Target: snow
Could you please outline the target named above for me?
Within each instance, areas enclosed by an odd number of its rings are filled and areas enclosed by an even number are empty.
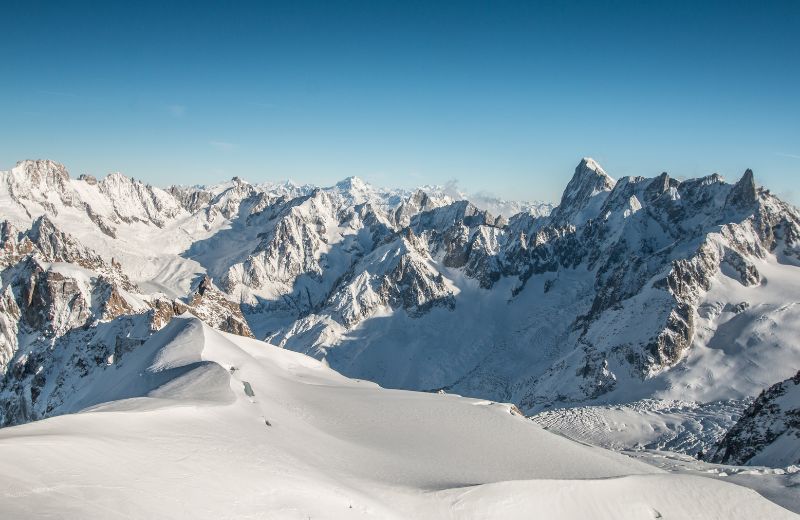
[[[763,280],[759,285],[747,287],[723,273],[718,273],[698,306],[694,341],[686,357],[675,369],[657,374],[645,384],[626,385],[620,380],[617,390],[604,398],[605,404],[544,411],[533,417],[540,424],[575,439],[614,449],[631,449],[638,448],[661,449],[694,454],[701,450],[707,453],[736,421],[755,395],[765,388],[796,373],[800,349],[796,339],[800,334],[800,281],[793,266],[781,262],[773,255],[755,262]],[[627,329],[608,320],[598,334],[624,340]],[[784,456],[797,446],[796,438],[777,443],[774,448]],[[755,464],[769,465],[773,460],[785,460],[766,452]],[[652,297],[644,294],[637,298],[645,316]],[[635,309],[624,308],[618,313],[629,320]],[[725,302],[746,302],[740,308]]]
[[[749,464],[769,466],[776,466],[782,461],[800,461],[800,441],[795,432],[788,431],[781,434],[776,440],[771,443],[749,461]],[[795,405],[795,409],[800,409],[800,406]]]
[[[749,488],[787,509],[796,513],[800,513],[800,495],[796,491],[800,483],[800,474],[790,466],[785,469],[759,466],[739,466],[724,464],[714,464],[699,460],[692,456],[660,450],[643,450],[645,451],[623,452],[627,455],[669,472],[698,476],[710,479],[716,479],[721,478],[728,482]]]
[[[445,395],[386,390],[368,382],[349,380],[312,359],[253,340],[214,331],[187,314],[175,320],[140,348],[117,361],[74,403],[85,411],[0,430],[0,508],[11,518],[45,517],[74,518],[373,518],[528,518],[532,514],[550,518],[639,518],[655,511],[668,518],[789,518],[793,515],[744,488],[703,478],[668,474],[619,454],[581,444],[549,433],[511,412],[506,405]]]
[[[62,374],[68,357],[82,355],[90,334],[54,341],[46,366],[31,368],[46,377],[45,391],[57,387],[66,396],[55,412],[67,415],[0,432],[0,488],[18,513],[44,495],[43,510],[68,507],[75,517],[90,515],[177,516],[189,505],[201,517],[257,515],[331,517],[350,515],[409,518],[520,516],[527,510],[546,516],[775,516],[758,498],[709,478],[662,474],[621,455],[575,443],[509,413],[509,407],[484,400],[515,401],[528,413],[571,403],[596,405],[541,413],[535,421],[579,441],[617,449],[659,448],[693,453],[716,442],[755,393],[795,372],[800,348],[800,280],[792,253],[763,249],[752,224],[724,211],[731,189],[717,175],[672,186],[666,175],[662,199],[653,199],[649,180],[630,176],[616,182],[588,157],[581,164],[551,218],[536,218],[550,210],[529,205],[508,226],[477,208],[503,214],[524,206],[488,198],[471,204],[452,190],[428,188],[416,193],[375,188],[354,177],[329,188],[249,184],[237,178],[215,186],[161,190],[114,173],[97,183],[69,178],[62,166],[48,161],[24,162],[0,176],[1,215],[23,231],[42,213],[107,261],[114,258],[138,288],[118,292],[139,313],[159,294],[185,299],[205,273],[235,302],[242,301],[252,331],[285,347],[321,358],[319,362],[254,341],[222,335],[185,316],[142,346],[135,346],[150,333],[144,316],[134,317],[136,324],[106,323],[102,334],[109,346],[130,326],[138,332],[119,349],[99,349],[102,371]],[[693,257],[702,244],[723,261],[691,303],[694,339],[672,366],[651,363],[644,372],[632,361],[674,313],[674,295],[653,285],[670,272],[673,260]],[[514,256],[513,240],[550,261],[547,241],[567,236],[559,255],[585,254],[587,259],[526,272],[509,263],[501,273],[489,268]],[[609,271],[591,255],[634,254],[646,248],[639,280]],[[76,281],[89,302],[94,271],[58,262],[43,266]],[[584,324],[607,277],[619,275],[618,300]],[[756,462],[765,464],[795,450],[794,439],[781,438]],[[757,281],[744,283],[737,263],[723,255],[740,245],[743,266],[757,270]],[[387,390],[336,374],[328,365],[351,377],[368,378],[389,387],[448,392],[432,395]],[[453,267],[444,258],[465,244],[477,263]],[[582,245],[587,218],[608,230]],[[189,483],[167,497],[162,487],[186,475]],[[562,490],[585,498],[570,504],[558,499]],[[713,477],[739,478],[728,466]],[[694,490],[713,497],[698,506]],[[400,266],[410,275],[388,280]],[[123,470],[108,470],[109,460],[119,461]],[[481,273],[500,277],[486,285]],[[202,200],[194,210],[187,196]],[[476,402],[453,392],[484,398]],[[778,485],[769,496],[787,492]]]
[[[664,373],[660,378],[668,383],[668,389],[659,393],[658,397],[708,402],[723,399],[756,396],[761,390],[795,374],[800,353],[800,344],[796,340],[800,335],[800,280],[796,267],[779,262],[774,256],[770,255],[755,264],[763,278],[759,285],[747,287],[720,272],[714,277],[711,288],[701,300],[693,345],[680,371]],[[742,312],[722,302],[746,302],[747,306]],[[738,377],[745,372],[748,377]]]
[[[537,424],[576,440],[615,450],[653,449],[695,454],[702,451],[708,453],[735,423],[749,403],[749,400],[730,400],[701,403],[691,401],[645,399],[618,405],[583,406],[543,411],[531,417]]]

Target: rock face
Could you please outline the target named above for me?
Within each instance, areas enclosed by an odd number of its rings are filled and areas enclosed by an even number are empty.
[[[82,387],[82,379],[116,362],[121,362],[125,354],[145,341],[153,331],[164,326],[173,315],[189,311],[221,330],[253,337],[238,305],[225,298],[208,278],[203,278],[189,301],[169,301],[167,314],[163,313],[162,299],[144,295],[122,270],[121,265],[113,260],[107,261],[72,236],[60,230],[47,215],[34,219],[30,230],[20,232],[8,221],[0,222],[0,274],[2,281],[0,307],[0,426],[24,422],[68,411],[60,406],[70,394]]]
[[[744,465],[762,465],[780,467],[800,464],[800,370],[797,374],[764,390],[725,436],[711,455],[711,460],[722,463]]]
[[[573,176],[563,193],[561,201],[552,214],[552,223],[559,225],[579,225],[592,218],[596,217],[600,206],[604,201],[609,192],[614,188],[615,183],[595,161],[589,158],[584,158],[576,168]]]
[[[152,304],[154,309],[153,320],[153,328],[157,330],[161,328],[173,317],[187,312],[200,318],[207,324],[222,331],[253,338],[254,336],[242,314],[240,306],[231,301],[218,289],[214,285],[210,277],[206,276],[201,279],[197,288],[187,301],[175,300],[168,302],[158,300]]]
[[[331,365],[350,375],[375,379],[386,385],[422,389],[443,388],[464,394],[516,401],[527,412],[550,404],[625,399],[632,384],[642,388],[683,361],[696,338],[698,306],[719,277],[733,279],[741,288],[758,288],[763,280],[758,266],[776,256],[795,266],[798,258],[798,212],[753,186],[751,171],[732,187],[716,175],[680,183],[664,174],[652,179],[637,177],[614,181],[593,161],[586,159],[578,166],[560,204],[547,219],[520,214],[506,223],[462,201],[423,211],[408,219],[408,227],[384,238],[383,245],[354,265],[322,303],[288,327],[270,335],[269,340],[292,349],[327,358]],[[370,319],[381,319],[384,328],[407,339],[396,310],[419,321],[411,326],[425,339],[401,345],[370,325]],[[397,257],[415,260],[404,265],[429,265],[433,271],[416,270],[411,283],[400,277],[382,278]],[[414,296],[390,299],[384,297],[390,287],[410,289]],[[350,330],[362,341],[368,337],[367,347],[348,338]],[[379,364],[398,366],[397,372],[375,368]],[[416,299],[437,304],[408,307]],[[419,194],[409,200],[419,207]],[[452,315],[443,314],[435,309],[448,309]]]
[[[542,204],[513,204],[483,196],[469,201],[450,187],[407,191],[378,189],[354,177],[327,188],[291,184],[250,184],[239,178],[214,186],[156,188],[118,174],[71,179],[62,165],[48,161],[24,161],[0,176],[0,202],[5,222],[0,227],[0,368],[4,376],[0,402],[7,403],[6,424],[58,413],[58,393],[47,383],[64,371],[90,372],[124,358],[125,353],[176,315],[189,311],[220,330],[259,338],[321,358],[346,375],[373,380],[390,387],[446,391],[516,403],[524,413],[582,403],[608,404],[652,397],[704,399],[744,399],[791,369],[783,360],[800,356],[800,345],[787,341],[800,317],[800,237],[799,212],[757,186],[750,170],[732,185],[716,174],[682,182],[667,175],[613,179],[589,157],[578,164],[557,208]],[[721,385],[717,379],[736,372],[736,381]],[[738,343],[738,331],[748,331],[746,345]]]

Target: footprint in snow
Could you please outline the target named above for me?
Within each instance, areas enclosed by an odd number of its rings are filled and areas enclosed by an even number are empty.
[[[246,381],[243,381],[244,391],[247,396],[251,397],[255,397],[255,395],[252,387],[250,383]]]

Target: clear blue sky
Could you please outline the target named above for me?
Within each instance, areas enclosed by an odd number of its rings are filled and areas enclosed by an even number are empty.
[[[0,122],[0,170],[24,158],[50,158],[65,163],[73,174],[119,171],[156,184],[215,182],[238,175],[253,181],[286,179],[326,185],[353,174],[379,185],[408,187],[457,179],[463,190],[490,192],[513,199],[557,199],[581,156],[593,156],[613,175],[655,175],[665,170],[680,178],[717,172],[734,179],[751,166],[759,182],[797,203],[800,199],[800,2],[542,2],[402,1],[249,3],[245,2],[50,2],[3,0],[0,10]]]

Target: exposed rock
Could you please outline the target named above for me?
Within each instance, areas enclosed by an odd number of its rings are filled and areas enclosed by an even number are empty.
[[[774,385],[764,390],[729,431],[710,455],[712,461],[727,464],[743,465],[748,464],[784,467],[794,464],[800,464],[800,371],[795,376]]]
[[[227,299],[225,295],[214,286],[210,278],[206,276],[202,278],[197,288],[187,302],[179,300],[168,300],[161,298],[157,298],[151,301],[150,321],[152,330],[160,330],[174,317],[188,312],[198,317],[211,326],[223,331],[252,338],[254,336],[243,316],[239,305]]]
[[[248,337],[254,337],[241,311],[240,305],[231,301],[220,291],[214,286],[212,280],[206,275],[201,281],[197,289],[188,304],[187,310],[211,326],[230,333]],[[175,312],[180,315],[183,312]]]
[[[612,190],[616,184],[595,161],[589,158],[584,158],[576,168],[573,176],[563,193],[561,201],[551,214],[552,222],[562,225],[569,224],[578,225],[597,216],[596,212],[604,201],[606,194]]]
[[[95,185],[97,184],[97,180],[94,176],[86,174],[81,174],[77,179],[85,182],[90,185]]]
[[[746,208],[751,207],[757,202],[757,193],[752,170],[747,169],[739,181],[734,186],[727,198],[727,204],[737,206],[741,208]]]
[[[664,173],[654,178],[628,177],[615,181],[588,157],[578,165],[557,208],[549,215],[527,211],[507,218],[498,217],[450,189],[380,190],[354,177],[324,189],[290,184],[254,185],[239,178],[214,186],[173,187],[163,191],[117,173],[98,181],[84,176],[78,185],[60,164],[28,161],[0,175],[0,195],[11,201],[9,221],[0,225],[0,267],[4,300],[0,308],[0,358],[7,366],[4,390],[20,402],[8,406],[8,417],[39,417],[59,408],[58,399],[49,394],[60,347],[69,339],[70,369],[88,374],[107,363],[108,355],[119,359],[176,315],[189,311],[218,329],[249,336],[256,334],[288,348],[327,358],[335,368],[407,388],[447,388],[459,393],[518,403],[523,410],[555,402],[566,404],[613,398],[621,388],[646,388],[647,380],[676,369],[689,354],[698,334],[729,310],[745,321],[752,310],[740,306],[740,300],[703,302],[704,295],[721,279],[758,292],[774,280],[763,262],[800,266],[800,219],[795,209],[756,186],[750,171],[732,186],[716,175],[681,182]],[[148,288],[169,280],[163,293],[145,294],[125,275],[125,267],[105,250],[103,257],[57,227],[67,218],[81,221],[70,228],[91,244],[121,245],[119,256],[125,265],[163,260],[162,251],[149,250],[140,256],[127,245],[126,233],[139,232],[180,243],[174,250],[177,273],[162,271]],[[374,337],[412,323],[426,329],[425,338],[389,352]],[[396,378],[391,365],[400,362],[405,379]],[[78,338],[95,341],[96,347],[78,347]],[[133,265],[137,277],[150,272]]]

